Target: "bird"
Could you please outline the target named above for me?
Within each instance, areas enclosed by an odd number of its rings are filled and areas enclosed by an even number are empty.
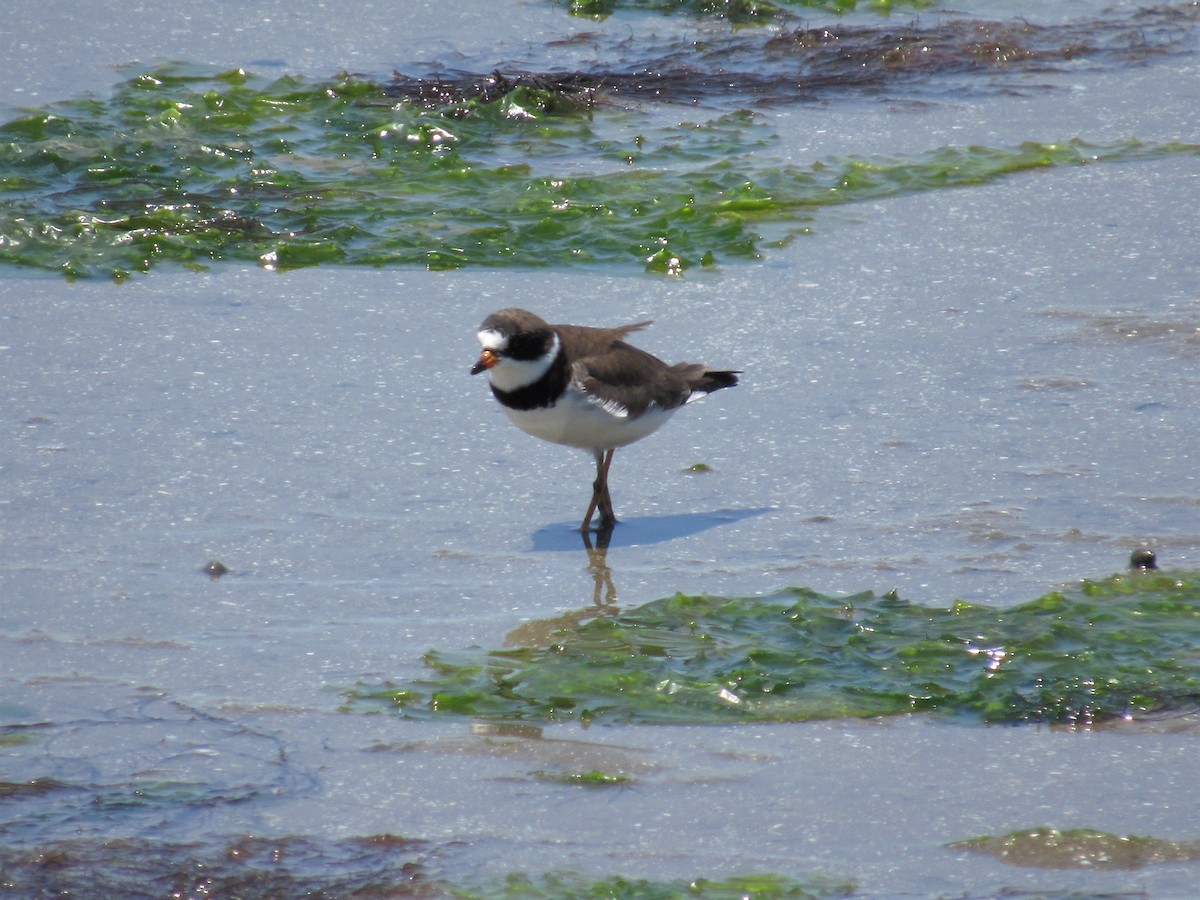
[[[505,308],[487,315],[476,333],[482,350],[470,374],[488,373],[492,393],[511,421],[521,430],[542,440],[591,451],[597,464],[592,496],[579,531],[589,534],[594,513],[599,512],[599,532],[610,533],[616,521],[607,477],[615,450],[653,434],[683,405],[703,395],[738,384],[741,370],[715,370],[701,364],[683,362],[670,365],[625,341],[628,336],[653,324],[649,320],[611,328],[562,324],[552,325],[534,313],[518,308]]]

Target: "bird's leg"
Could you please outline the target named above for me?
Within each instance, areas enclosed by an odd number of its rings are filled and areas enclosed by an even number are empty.
[[[600,531],[610,531],[617,522],[608,485],[608,473],[615,452],[615,448],[607,450],[603,461],[601,477],[602,483],[602,491],[599,501],[598,507],[600,514]]]
[[[603,452],[597,450],[593,452],[597,467],[597,476],[593,484],[593,494],[580,529],[582,533],[588,532],[590,527],[591,521],[599,501],[601,484],[601,474],[603,463]]]
[[[580,530],[586,533],[589,529],[593,515],[599,508],[600,516],[600,531],[611,530],[616,520],[607,483],[608,470],[615,450],[611,449],[606,451],[598,450],[594,451],[597,469],[596,479],[593,483],[593,494],[582,524]]]

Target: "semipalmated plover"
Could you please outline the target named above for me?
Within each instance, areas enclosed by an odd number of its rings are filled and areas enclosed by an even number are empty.
[[[510,307],[493,313],[484,320],[477,335],[483,350],[471,373],[488,372],[492,391],[513,423],[528,434],[549,441],[592,451],[597,464],[592,497],[580,530],[587,533],[594,513],[600,511],[600,530],[610,530],[616,522],[607,480],[614,450],[654,433],[677,409],[698,396],[738,384],[738,371],[713,370],[696,363],[667,364],[650,354],[625,342],[626,336],[649,325],[650,321],[609,328],[549,324],[531,312]]]

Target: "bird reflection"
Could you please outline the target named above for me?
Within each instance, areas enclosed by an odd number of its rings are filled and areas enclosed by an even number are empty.
[[[585,531],[581,533],[583,542],[589,560],[587,571],[593,576],[593,607],[612,606],[616,600],[616,588],[613,580],[611,567],[607,564],[607,554],[613,531],[613,523],[597,528],[595,545],[593,545],[591,533]],[[600,599],[603,592],[604,600]]]
[[[617,614],[617,592],[607,555],[613,531],[613,522],[592,532],[580,532],[588,562],[585,570],[592,578],[592,606],[568,612],[552,618],[535,620],[523,623],[506,635],[505,646],[543,646],[554,642],[557,635],[564,631],[576,628],[584,622],[594,618]]]

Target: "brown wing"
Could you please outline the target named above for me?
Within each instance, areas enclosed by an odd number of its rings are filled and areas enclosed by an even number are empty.
[[[624,410],[631,416],[638,416],[653,404],[669,409],[684,403],[689,392],[686,383],[663,362],[647,352],[625,342],[626,335],[652,324],[648,321],[612,328],[595,328],[582,326],[554,325],[568,357],[572,360],[572,380],[590,397],[600,403]]]
[[[646,352],[622,342],[613,348],[613,352],[580,360],[574,366],[574,378],[587,395],[603,403],[621,407],[634,417],[640,415],[653,405],[665,409],[671,409],[681,405],[690,397],[691,391],[686,381],[660,360]]]
[[[737,384],[737,372],[713,372],[700,364],[681,363],[670,366],[651,354],[624,341],[626,335],[652,324],[648,321],[614,328],[597,328],[563,325],[554,326],[569,357],[573,360],[572,379],[588,396],[603,404],[622,409],[635,418],[653,405],[671,410],[685,403],[694,392],[706,392]]]

